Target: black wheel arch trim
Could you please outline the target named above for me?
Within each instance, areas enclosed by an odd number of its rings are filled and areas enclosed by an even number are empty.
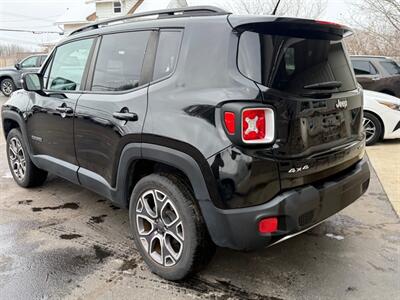
[[[11,120],[17,123],[21,131],[24,142],[28,150],[29,154],[31,154],[32,153],[29,141],[28,141],[26,128],[24,119],[21,111],[14,107],[5,107],[3,106],[1,114],[2,120],[3,133],[6,139],[7,135],[4,126],[6,120]]]
[[[78,173],[79,180],[82,185],[92,190],[109,198],[118,206],[125,207],[129,207],[129,190],[128,190],[130,175],[129,177],[130,168],[135,161],[146,160],[157,162],[173,167],[183,172],[188,178],[193,189],[195,198],[199,201],[211,201],[216,207],[224,207],[220,200],[215,180],[208,163],[203,155],[196,149],[191,146],[181,142],[158,136],[143,135],[142,142],[137,141],[127,142],[121,149],[118,165],[115,169],[115,185],[111,186],[106,180],[97,174],[83,168],[79,168]]]

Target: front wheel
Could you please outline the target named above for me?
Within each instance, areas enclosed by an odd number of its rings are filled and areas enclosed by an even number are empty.
[[[152,174],[141,179],[136,185],[132,193],[129,212],[131,226],[135,242],[140,253],[152,272],[168,280],[180,280],[204,267],[213,256],[216,247],[211,241],[202,217],[192,194],[183,181],[172,175],[166,175]]]
[[[13,91],[15,91],[16,88],[14,83],[12,79],[8,78],[4,79],[0,82],[0,88],[2,93],[6,96],[10,96]]]
[[[368,112],[364,112],[363,126],[365,131],[366,137],[366,145],[369,146],[374,144],[378,142],[382,134],[382,127],[381,123],[376,116]]]
[[[21,132],[17,129],[12,129],[7,136],[7,155],[9,167],[13,177],[17,184],[23,187],[32,187],[41,185],[45,181],[48,173],[36,167],[33,163],[30,158],[23,140]]]

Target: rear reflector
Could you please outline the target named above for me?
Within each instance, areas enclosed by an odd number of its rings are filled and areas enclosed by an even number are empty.
[[[268,218],[262,219],[259,223],[259,233],[272,233],[277,231],[278,229],[278,219],[275,217],[271,217],[273,218]]]
[[[225,112],[224,115],[224,121],[227,132],[232,135],[235,133],[235,114],[232,112]]]

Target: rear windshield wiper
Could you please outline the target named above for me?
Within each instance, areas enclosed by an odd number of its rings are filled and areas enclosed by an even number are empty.
[[[327,81],[329,82],[324,82],[307,85],[306,85],[302,88],[306,89],[323,90],[328,90],[332,89],[339,88],[342,86],[342,82],[338,81]]]

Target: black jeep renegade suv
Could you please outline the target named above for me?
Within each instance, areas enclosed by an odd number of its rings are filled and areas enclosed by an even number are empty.
[[[119,206],[129,208],[132,233],[138,249],[152,271],[167,279],[178,280],[204,266],[211,257],[216,245],[241,250],[248,250],[271,245],[311,228],[355,201],[367,190],[370,175],[367,161],[363,159],[365,139],[362,129],[363,109],[362,90],[357,84],[341,39],[351,32],[348,28],[337,24],[312,20],[266,16],[235,16],[214,7],[193,7],[184,9],[159,11],[95,23],[75,31],[56,47],[37,74],[26,74],[23,79],[24,90],[16,91],[2,108],[2,121],[6,138],[9,165],[15,180],[20,186],[27,187],[43,184],[48,171],[105,196]]]

